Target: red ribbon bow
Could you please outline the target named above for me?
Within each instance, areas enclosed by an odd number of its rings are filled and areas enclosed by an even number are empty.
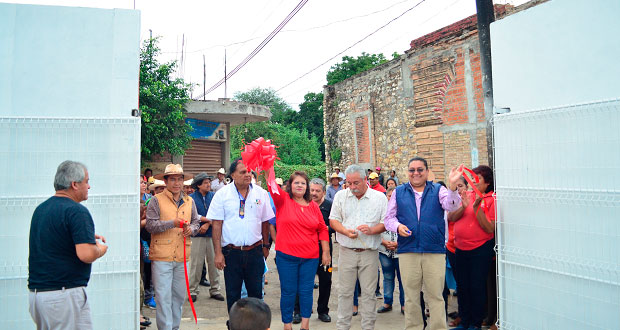
[[[187,266],[186,249],[186,238],[184,234],[184,241],[183,248],[184,256],[184,260],[183,265],[184,263],[185,282],[190,304],[193,314],[196,325],[197,323],[197,318],[195,309],[191,296],[189,285]],[[180,223],[179,228],[184,228],[184,227],[187,222],[181,219]]]
[[[277,184],[275,181],[275,173],[274,168],[275,160],[279,159],[275,150],[276,146],[271,144],[271,140],[266,140],[262,137],[260,137],[250,143],[245,145],[244,150],[241,154],[242,159],[244,164],[248,170],[255,171],[259,174],[263,170],[267,172],[267,184],[276,195],[278,193]]]

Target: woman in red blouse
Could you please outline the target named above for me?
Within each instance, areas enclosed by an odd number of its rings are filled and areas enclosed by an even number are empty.
[[[456,221],[454,225],[454,244],[456,248],[456,277],[458,293],[459,315],[462,321],[456,329],[481,329],[482,320],[485,316],[486,288],[487,275],[493,256],[495,220],[495,202],[493,176],[493,171],[489,166],[481,165],[472,170],[479,176],[479,182],[475,185],[484,196],[480,197],[473,191],[465,191],[461,193],[462,205],[459,209],[450,213],[448,217],[449,221]]]
[[[281,286],[281,293],[280,306],[285,330],[291,330],[295,297],[299,294],[300,310],[302,318],[301,329],[309,329],[309,320],[312,310],[312,299],[314,279],[319,263],[319,240],[322,247],[321,265],[329,267],[331,260],[329,252],[329,234],[318,205],[310,198],[309,179],[304,172],[297,171],[292,174],[287,183],[286,192],[278,187],[279,194],[270,191],[276,208],[276,220],[277,236],[275,240],[276,260]]]

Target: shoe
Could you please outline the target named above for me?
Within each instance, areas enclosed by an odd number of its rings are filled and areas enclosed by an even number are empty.
[[[197,298],[197,295],[195,294],[190,294],[190,299],[191,297],[192,302],[196,302]]]
[[[154,300],[155,299],[151,297],[150,299],[145,301],[145,306],[151,309],[156,309],[156,304]]]
[[[403,316],[405,311],[403,310],[405,309],[400,309],[402,310],[400,311]]]
[[[140,322],[140,325],[146,327],[150,326],[153,323],[146,317],[142,316],[142,318],[145,320]]]
[[[381,306],[377,311],[377,313],[383,313],[387,312],[392,311],[392,306],[387,307],[383,306]]]
[[[210,287],[210,283],[209,281],[205,279],[206,280],[202,280],[199,284],[202,286]]]
[[[318,315],[318,319],[322,321],[323,322],[331,322],[331,318],[328,314],[324,313],[326,314],[320,314]]]
[[[449,326],[454,327],[458,326],[461,322],[461,318],[457,316],[454,320],[449,323]]]
[[[452,312],[448,314],[448,317],[453,318],[451,319],[456,319],[458,316],[458,312],[454,311],[456,312]]]
[[[225,300],[224,296],[218,293],[218,294],[211,295],[211,298],[219,301],[223,301]]]
[[[294,324],[298,324],[301,323],[302,319],[300,314],[298,313],[294,313],[293,315],[293,319],[292,323]]]
[[[358,311],[356,311],[352,313],[352,316],[357,316],[358,315]]]
[[[377,299],[383,299],[383,294],[382,296],[381,292],[376,292],[375,295]]]

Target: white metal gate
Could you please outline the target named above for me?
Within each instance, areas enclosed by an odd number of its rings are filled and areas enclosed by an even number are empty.
[[[5,4],[0,4],[0,142],[0,180],[4,186],[0,194],[0,288],[0,329],[35,329],[28,311],[28,246],[30,222],[35,207],[54,193],[53,181],[57,165],[68,159],[82,162],[88,167],[91,186],[88,200],[84,204],[93,216],[96,232],[106,237],[109,248],[107,255],[93,263],[91,278],[87,289],[95,329],[134,329],[138,326],[139,261],[138,229],[139,225],[138,182],[140,146],[140,119],[131,116],[131,110],[138,107],[139,48],[139,15],[136,11]]]

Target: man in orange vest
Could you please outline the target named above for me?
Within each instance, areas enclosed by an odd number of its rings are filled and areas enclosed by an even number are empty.
[[[155,179],[163,179],[166,184],[166,189],[162,192],[153,196],[148,205],[146,217],[147,219],[146,228],[151,234],[151,241],[149,258],[151,263],[157,313],[156,318],[158,329],[178,329],[180,325],[182,312],[182,306],[187,297],[184,270],[188,265],[184,265],[184,248],[186,248],[185,255],[189,260],[191,240],[183,238],[195,235],[199,230],[200,218],[192,198],[183,193],[183,181],[192,178],[190,174],[184,173],[182,167],[177,164],[168,164],[165,169],[164,173],[156,175]],[[185,240],[186,247],[182,246]]]

